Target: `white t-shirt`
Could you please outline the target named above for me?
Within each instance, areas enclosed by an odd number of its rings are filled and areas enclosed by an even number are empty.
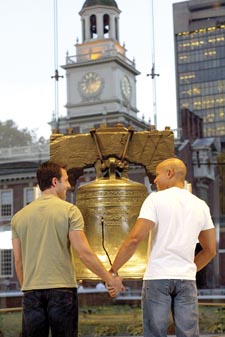
[[[209,208],[205,202],[186,190],[174,187],[158,192],[152,192],[145,200],[140,211],[139,217],[153,221],[156,225],[153,231],[150,235],[150,245],[148,262],[143,280],[156,279],[182,279],[195,280],[196,276],[196,267],[194,260],[195,249],[199,234],[201,231],[210,229],[214,227],[210,213]]]

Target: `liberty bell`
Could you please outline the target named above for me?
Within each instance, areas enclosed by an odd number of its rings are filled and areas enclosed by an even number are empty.
[[[82,176],[85,168],[95,168],[95,179],[78,187],[75,193],[77,205],[83,215],[85,226],[85,232],[91,247],[102,262],[106,269],[109,269],[119,248],[131,230],[139,214],[141,206],[148,194],[146,185],[131,180],[128,175],[131,164],[146,170],[140,174],[149,177],[154,176],[157,164],[163,160],[174,156],[174,142],[173,133],[168,127],[163,131],[152,130],[137,132],[131,127],[127,128],[120,124],[113,127],[103,125],[97,129],[91,129],[89,134],[69,134],[65,135],[56,133],[51,136],[50,151],[50,157],[52,161],[60,162],[62,157],[66,161],[68,173],[74,187]],[[123,278],[136,279],[141,279],[145,271],[148,247],[148,242],[152,238],[147,238],[139,246],[132,258],[120,269],[119,273]],[[94,280],[99,278],[85,267],[78,257],[73,252],[73,262],[77,280]]]
[[[115,256],[121,244],[128,235],[138,216],[142,204],[148,193],[146,185],[133,181],[121,174],[121,162],[111,157],[104,163],[101,177],[97,177],[94,181],[79,187],[76,196],[76,203],[84,218],[85,230],[89,243],[108,271],[110,269],[111,261]],[[120,270],[120,275],[125,278],[127,274],[132,278],[141,278],[144,272],[147,250],[147,240],[139,246],[134,256]],[[77,259],[75,259],[75,269],[77,277],[84,279],[90,279],[97,278]]]

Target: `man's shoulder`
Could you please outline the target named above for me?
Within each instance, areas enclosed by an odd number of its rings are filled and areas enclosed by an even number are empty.
[[[53,195],[49,195],[51,196],[48,196],[42,199],[43,203],[44,201],[49,202],[50,202],[54,204],[59,204],[66,207],[71,207],[75,205],[70,202],[66,200],[60,198],[60,197]],[[40,200],[41,202],[41,197]]]
[[[21,215],[29,211],[29,208],[30,210],[33,206],[34,201],[32,201],[32,202],[26,205],[20,209],[15,212],[13,216],[13,218]]]
[[[80,212],[79,208],[74,204],[66,200],[61,200],[63,199],[57,198],[59,199],[58,202],[59,208],[60,206],[62,210],[63,209],[66,211],[74,213],[74,212],[76,213]]]

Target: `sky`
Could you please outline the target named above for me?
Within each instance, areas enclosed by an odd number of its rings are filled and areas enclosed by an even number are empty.
[[[59,80],[58,90],[59,94],[59,116],[66,116],[66,84],[65,73],[61,66],[65,64],[66,52],[71,56],[76,54],[75,46],[77,39],[81,43],[81,24],[79,12],[85,0],[9,0],[0,2],[0,122],[10,119],[14,120],[19,129],[27,128],[35,131],[39,137],[49,138],[51,131],[49,123],[52,119],[55,108],[55,84],[52,78],[55,70],[54,17],[54,3],[57,3],[58,22],[57,55],[60,75],[65,76]],[[136,61],[136,69],[142,73],[137,76],[137,107],[139,111],[138,118],[144,116],[146,123],[150,119],[153,125],[154,118],[153,114],[154,108],[153,89],[155,88],[156,94],[157,129],[162,131],[166,125],[176,129],[176,104],[173,29],[173,17],[172,4],[181,0],[154,0],[153,6],[154,10],[154,43],[153,45],[152,4],[152,0],[117,0],[118,7],[121,11],[120,18],[120,44],[125,43],[128,58]],[[153,87],[153,80],[146,75],[151,72],[153,54],[155,61],[155,72],[159,74],[155,80],[157,86]]]

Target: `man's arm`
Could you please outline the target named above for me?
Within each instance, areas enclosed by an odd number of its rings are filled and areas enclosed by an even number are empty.
[[[202,248],[202,250],[195,256],[195,260],[194,261],[197,267],[197,271],[199,271],[205,267],[216,255],[216,237],[215,230],[213,227],[212,229],[201,231],[199,235],[199,242]]]
[[[102,263],[94,252],[90,246],[86,236],[84,232],[80,230],[69,231],[69,238],[73,248],[77,253],[81,260],[87,268],[97,275],[109,286],[115,289],[114,295],[112,291],[109,295],[114,296],[120,291],[124,289],[123,288],[122,281],[120,277],[113,277],[112,273],[108,272],[105,268]]]
[[[118,252],[115,258],[111,268],[111,271],[116,272],[132,257],[136,250],[140,242],[144,240],[149,233],[154,227],[155,223],[149,220],[141,218],[139,218],[136,222],[127,238],[123,243]]]
[[[17,237],[16,239],[12,239],[12,243],[14,255],[14,258],[15,268],[18,280],[21,287],[22,287],[23,281],[23,269],[22,260],[21,245],[20,241]]]

